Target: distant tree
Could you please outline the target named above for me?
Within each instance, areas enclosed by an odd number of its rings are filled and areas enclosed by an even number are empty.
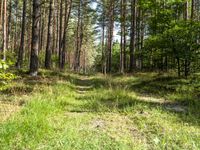
[[[114,0],[110,0],[109,2],[108,0],[108,7],[107,14],[108,18],[107,29],[107,72],[111,73],[112,65],[112,52],[113,38],[114,26],[115,6],[115,2]]]
[[[4,2],[3,5],[4,6],[3,9],[4,10],[3,17],[3,60],[5,61],[6,60],[6,56],[7,44],[7,0],[2,1]]]
[[[134,53],[135,53],[135,45],[136,41],[134,40],[136,40],[135,35],[136,37],[136,31],[135,33],[136,29],[136,8],[137,0],[132,0],[131,3],[131,28],[130,43],[130,67],[129,69],[131,73],[136,67],[136,61]]]
[[[20,47],[18,51],[18,56],[16,66],[19,70],[21,68],[23,63],[24,49],[25,32],[26,20],[26,14],[27,0],[23,0],[23,6],[22,19],[22,23],[21,34],[21,38]]]
[[[49,3],[49,12],[48,27],[47,42],[46,50],[45,59],[45,67],[46,69],[50,69],[51,67],[51,59],[53,44],[52,40],[53,28],[53,0],[50,0]]]
[[[121,19],[120,17],[121,21],[121,40],[120,55],[120,72],[123,73],[124,73],[124,71],[126,60],[125,61],[126,57],[126,0],[121,0],[121,11],[120,9],[121,15]]]
[[[65,3],[65,11],[64,15],[65,13],[64,20],[64,28],[62,40],[62,53],[61,66],[60,66],[62,70],[63,68],[64,70],[64,68],[66,61],[66,45],[67,31],[70,17],[72,6],[72,0],[67,0]]]

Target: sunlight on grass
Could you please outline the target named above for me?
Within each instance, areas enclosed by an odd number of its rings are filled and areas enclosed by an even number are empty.
[[[0,124],[0,146],[2,150],[13,149],[70,149],[92,149],[122,149],[126,150],[137,149],[190,149],[194,150],[200,148],[200,130],[199,103],[196,98],[198,90],[195,88],[199,83],[191,79],[185,80],[159,76],[155,74],[148,75],[144,74],[138,74],[134,76],[117,77],[90,76],[89,77],[64,73],[61,74],[45,71],[36,79],[32,80],[27,77],[14,81],[12,85],[0,96],[1,101],[11,102],[13,99],[17,106],[21,107],[21,111],[17,113]],[[184,108],[183,112],[177,112],[176,107]],[[156,86],[159,87],[155,93]]]

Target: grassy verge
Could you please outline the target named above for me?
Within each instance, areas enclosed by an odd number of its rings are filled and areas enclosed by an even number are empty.
[[[12,114],[6,121],[1,118],[0,129],[0,146],[2,150],[15,149],[40,149],[44,150],[55,149],[81,149],[122,149],[126,150],[133,149],[199,149],[200,145],[200,115],[199,106],[200,108],[199,95],[200,87],[198,75],[189,79],[179,79],[165,75],[149,74],[137,74],[133,76],[126,76],[104,77],[100,75],[92,76],[71,75],[67,73],[61,73],[42,71],[41,75],[34,79],[27,76],[16,80],[11,83],[1,93],[0,99],[2,103],[12,103],[20,107],[20,111],[16,111],[14,115]]]

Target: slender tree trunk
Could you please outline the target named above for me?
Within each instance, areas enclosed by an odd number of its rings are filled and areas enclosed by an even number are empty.
[[[6,56],[7,44],[7,0],[4,0],[4,8],[3,23],[3,60],[5,61],[6,60]]]
[[[124,73],[124,58],[125,44],[125,15],[124,17],[125,13],[124,7],[125,3],[125,0],[121,0],[121,37],[120,52],[120,73]]]
[[[16,66],[19,70],[22,66],[23,62],[24,48],[24,43],[25,33],[26,19],[26,14],[27,0],[23,0],[23,6],[22,21],[22,25],[21,34],[21,38],[20,47],[18,53],[18,57]]]
[[[33,0],[33,13],[32,30],[32,43],[31,50],[30,67],[30,74],[33,76],[37,76],[38,72],[39,62],[38,58],[39,44],[39,29],[40,13],[40,5],[41,1],[39,0]]]
[[[87,71],[86,62],[86,50],[87,49],[83,48],[83,71],[85,75]]]
[[[76,42],[76,46],[75,61],[74,70],[77,71],[79,71],[80,67],[80,61],[81,45],[81,35],[82,29],[81,25],[82,23],[81,16],[82,0],[81,0],[78,7],[78,18],[77,25]]]
[[[56,11],[54,11],[53,16],[53,32],[54,30],[53,35],[53,43],[52,54],[56,54],[56,39],[57,41],[56,36],[57,31],[56,24],[57,22],[56,17],[57,19],[56,15]],[[56,2],[57,1],[53,0],[54,2],[53,6],[55,7],[56,10]]]
[[[61,70],[62,58],[62,41],[63,29],[62,25],[63,27],[63,0],[61,0],[60,5],[60,22],[59,37],[59,67]]]
[[[127,0],[124,0],[123,11],[123,16],[124,20],[123,31],[124,29],[123,39],[124,45],[123,54],[124,60],[123,58],[124,63],[123,61],[124,66],[124,70],[127,69],[127,58],[126,54],[127,56],[126,47],[126,35],[127,29],[126,28],[126,24],[127,18],[126,20],[127,15],[126,17],[127,9]]]
[[[43,22],[43,17],[44,11],[40,6],[40,10],[41,14],[39,15],[41,15],[39,23],[39,50],[43,49],[42,48],[43,38],[43,25],[44,27]]]
[[[195,16],[195,0],[191,0],[191,20],[193,20]]]
[[[107,45],[108,43],[107,48],[108,55],[107,64],[107,70],[110,74],[111,73],[112,63],[112,53],[113,37],[114,21],[114,10],[115,4],[114,0],[111,0],[109,3],[109,9],[108,14],[109,12],[108,17],[109,15],[108,30],[108,40]]]
[[[39,44],[39,52],[43,50],[44,50],[44,45],[45,41],[44,36],[45,38],[44,34],[45,36],[45,30],[46,16],[46,9],[44,8],[45,9],[40,8],[40,9],[43,13],[41,15],[40,19],[40,23],[39,27],[40,25],[39,30],[40,35]]]
[[[15,2],[16,6],[15,17],[16,21],[15,24],[15,28],[14,39],[13,44],[14,44],[13,48],[14,46],[14,51],[18,50],[17,49],[18,39],[18,29],[17,31],[18,25],[18,13],[19,7],[18,9],[19,5],[19,1],[17,0]]]
[[[3,10],[3,5],[4,7],[3,3],[4,5],[4,0],[1,0],[0,3],[0,31],[2,28],[2,22]]]
[[[106,59],[105,44],[105,10],[103,7],[102,21],[102,40],[101,38],[102,42],[101,40],[102,55],[102,73],[105,74],[106,74]]]
[[[51,51],[53,43],[52,39],[53,29],[53,0],[50,0],[49,3],[49,13],[48,26],[47,41],[46,51],[45,60],[45,67],[46,69],[50,69],[51,67],[51,61],[52,49]]]
[[[145,31],[144,30],[145,26],[144,21],[144,14],[142,10],[141,15],[142,13],[141,22],[141,36],[140,34],[141,38],[140,36],[141,42],[141,52],[140,56],[141,62],[141,71],[143,68],[143,53],[144,41],[144,37]]]
[[[185,3],[184,18],[186,20],[188,20],[189,17],[188,16],[189,12],[188,14],[188,9],[189,5],[187,0]]]
[[[61,69],[65,69],[64,68],[66,61],[66,40],[67,32],[68,24],[71,12],[72,2],[72,0],[68,0],[67,2],[66,0],[65,12],[64,27],[64,31],[62,41],[62,56],[61,65]]]
[[[184,73],[185,77],[187,77],[189,73],[189,68],[188,70],[189,66],[189,57],[188,59],[189,55],[188,57],[189,53],[189,49],[186,45],[185,49],[185,53],[184,68]],[[186,22],[189,18],[188,15],[188,9],[189,5],[188,7],[188,1],[186,1],[185,8],[185,18],[184,18]],[[193,20],[194,14],[194,0],[192,0],[191,6],[192,4],[191,9],[191,20]]]
[[[137,23],[136,27],[137,31],[136,29],[137,37],[137,49],[139,54],[138,59],[138,64],[137,68],[141,70],[141,35],[140,37],[141,33],[141,18],[142,16],[141,13],[142,15],[141,11],[141,7],[137,7],[137,16],[136,23],[137,21],[136,25]]]
[[[12,11],[12,0],[10,0],[9,5],[9,10],[8,23],[8,28],[7,29],[8,31],[7,36],[8,34],[7,43],[7,47],[10,48],[10,38],[11,28],[12,24],[11,26]]]
[[[134,53],[135,51],[135,36],[136,20],[136,0],[132,0],[131,5],[131,34],[130,38],[131,36],[130,43],[130,67],[129,69],[131,73],[134,69],[135,67],[136,69],[136,62]]]
[[[32,24],[33,26],[33,22],[32,18],[28,18],[31,25],[32,26],[26,26],[28,27],[27,30],[27,37],[28,41],[27,50],[27,61],[30,62],[31,53],[32,39],[32,32],[31,31],[33,27]],[[29,12],[29,14],[33,14],[33,9],[34,8],[30,7]],[[33,4],[29,1],[26,2],[29,2],[30,6],[31,5]]]
[[[57,12],[56,19],[57,17],[56,22],[56,29],[57,27],[56,33],[57,31],[56,36],[57,34],[56,39],[56,52],[59,58],[59,40],[60,42],[59,37],[59,32],[60,34],[59,29],[59,16],[58,18],[59,10],[59,2],[58,4],[59,0],[57,0]]]

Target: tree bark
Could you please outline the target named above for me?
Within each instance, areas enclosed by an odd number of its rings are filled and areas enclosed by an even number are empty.
[[[25,33],[26,19],[26,14],[27,0],[23,0],[23,6],[22,21],[22,25],[21,34],[21,38],[20,47],[18,53],[18,57],[16,66],[19,70],[22,66],[23,62],[24,48],[24,43]]]
[[[189,16],[188,18],[188,9],[189,5],[188,7],[188,1],[186,1],[185,4],[184,17],[185,20],[188,20]]]
[[[2,28],[2,20],[3,12],[3,8],[4,0],[0,1],[0,31]]]
[[[72,0],[68,0],[67,2],[66,0],[65,12],[64,27],[64,29],[62,41],[62,56],[61,65],[61,69],[64,69],[66,61],[66,40],[67,32],[68,24],[71,12],[72,2]]]
[[[19,4],[19,0],[16,0],[15,2],[16,6],[15,13],[15,17],[16,21],[15,26],[14,39],[13,44],[14,44],[13,48],[15,49],[13,50],[17,50],[18,38],[18,29],[17,31],[18,23],[18,16]]]
[[[7,34],[8,36],[7,41],[7,46],[9,50],[10,46],[10,38],[11,28],[12,24],[11,26],[12,11],[12,0],[10,0],[9,5],[9,13],[8,20],[8,24],[7,31],[8,29]]]
[[[195,0],[191,0],[191,20],[193,20],[195,16]]]
[[[3,60],[5,61],[6,60],[6,56],[7,44],[7,0],[4,0],[4,7],[3,22]]]
[[[32,43],[31,50],[30,67],[30,75],[35,76],[37,76],[38,72],[39,62],[38,58],[39,44],[39,29],[40,13],[40,5],[41,1],[39,0],[33,0],[33,13],[32,30]]]
[[[53,0],[50,0],[49,3],[49,13],[48,26],[47,41],[46,51],[45,60],[45,67],[46,69],[50,69],[51,67],[51,60],[52,50],[51,50],[53,46],[52,36],[53,32]]]
[[[135,35],[136,31],[135,33],[136,23],[136,0],[132,0],[131,5],[131,34],[130,38],[131,36],[130,43],[130,67],[129,69],[131,73],[136,67],[136,62],[134,53],[135,51]]]
[[[60,5],[60,20],[59,35],[59,67],[61,70],[62,58],[62,43],[63,29],[63,0],[61,0]]]
[[[76,42],[76,46],[75,59],[74,70],[78,72],[80,69],[80,57],[81,53],[82,39],[83,35],[82,30],[82,17],[81,19],[82,13],[81,11],[82,7],[82,2],[83,4],[82,0],[81,0],[78,7],[78,18],[77,25]]]
[[[107,39],[108,37],[107,42],[107,55],[108,53],[107,57],[108,55],[107,62],[107,72],[111,73],[112,65],[112,50],[113,40],[113,36],[114,20],[114,10],[115,4],[114,0],[110,0],[109,5],[108,18],[109,16],[108,27],[108,35]]]
[[[124,73],[124,60],[125,56],[124,56],[126,49],[126,41],[125,26],[125,4],[126,4],[125,0],[121,0],[121,37],[120,52],[120,73]]]
[[[106,58],[105,43],[105,8],[104,7],[106,6],[103,6],[102,19],[102,37],[101,42],[102,56],[102,61],[101,59],[102,63],[102,73],[104,74],[108,73],[106,71]]]
[[[124,69],[124,70],[127,69],[127,58],[126,54],[127,56],[126,45],[126,35],[127,29],[126,28],[126,24],[127,18],[126,20],[127,15],[126,17],[127,9],[127,0],[124,0],[123,10],[123,14],[124,22],[123,28],[124,32],[123,37],[124,42],[123,40],[124,44],[123,54],[124,60],[123,58],[124,63],[123,61]]]

